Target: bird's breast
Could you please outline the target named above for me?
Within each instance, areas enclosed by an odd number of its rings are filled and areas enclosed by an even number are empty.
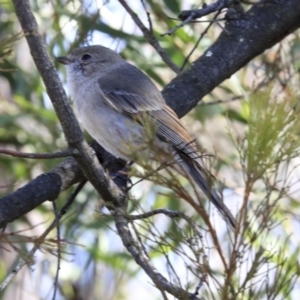
[[[89,90],[87,90],[81,95],[80,99],[75,100],[75,108],[76,114],[80,122],[88,133],[101,145],[109,152],[115,156],[126,160],[130,160],[130,151],[128,150],[132,145],[137,144],[142,137],[142,128],[134,121],[130,119],[125,115],[118,111],[117,111],[110,107],[100,95],[96,95]]]

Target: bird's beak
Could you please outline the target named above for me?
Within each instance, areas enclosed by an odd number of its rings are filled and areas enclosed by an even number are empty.
[[[67,65],[73,62],[72,61],[72,60],[66,56],[62,56],[60,57],[56,57],[56,60],[61,63]]]

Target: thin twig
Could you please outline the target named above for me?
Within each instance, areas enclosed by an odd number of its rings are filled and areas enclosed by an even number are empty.
[[[150,259],[143,253],[143,251],[138,244],[134,239],[129,228],[128,223],[128,217],[126,211],[119,207],[114,209],[113,215],[116,225],[117,230],[122,241],[127,250],[132,256],[135,260],[137,264],[141,266],[146,273],[152,280],[157,288],[162,291],[165,291],[169,293],[179,299],[183,299],[200,300],[194,294],[190,293],[179,287],[169,282],[155,267],[152,263]]]
[[[176,26],[174,28],[163,34],[161,34],[162,38],[164,36],[173,34],[174,32],[180,28],[185,26],[187,24],[192,21],[193,17],[191,14],[190,16],[183,21],[183,22]]]
[[[235,0],[219,0],[211,4],[203,6],[201,9],[195,10],[185,10],[180,13],[178,17],[182,22],[174,28],[163,34],[160,36],[170,35],[180,28],[191,22],[191,21],[202,17],[206,15],[208,15],[214,12],[220,11],[225,8],[229,7],[233,2]]]
[[[154,47],[157,52],[161,57],[164,62],[177,74],[180,70],[178,66],[172,61],[165,51],[160,45],[158,41],[153,34],[153,32],[152,28],[148,29],[142,22],[138,16],[130,7],[125,0],[119,0],[120,4],[122,5],[132,18],[137,26],[138,26],[149,43],[150,44]]]
[[[141,2],[145,11],[146,12],[149,25],[149,30],[153,35],[153,27],[152,22],[149,11],[148,11],[144,1],[142,0],[141,1]]]
[[[228,19],[224,18],[219,18],[221,19],[205,20],[194,20],[190,21],[191,24],[202,23],[214,23],[222,21],[226,21]],[[180,19],[176,18],[168,17],[168,19],[176,21],[180,21]]]
[[[57,230],[57,266],[55,278],[54,283],[54,290],[52,300],[55,300],[58,287],[58,281],[60,268],[61,256],[61,250],[60,227],[59,222],[57,209],[56,202],[54,201],[52,201],[53,209],[55,217],[55,222]]]
[[[32,257],[37,250],[38,250],[40,246],[43,242],[45,238],[51,231],[56,225],[57,223],[67,211],[70,207],[74,201],[76,197],[87,181],[85,179],[78,184],[76,188],[73,192],[69,197],[66,203],[61,209],[59,213],[57,215],[55,219],[39,238],[35,241],[35,245],[28,254],[27,257]],[[17,265],[5,279],[0,285],[0,292],[4,290],[4,289],[14,277],[22,268],[24,266],[27,264],[25,260],[21,260]]]
[[[187,63],[190,57],[196,49],[204,36],[208,31],[209,29],[212,25],[214,21],[215,21],[220,13],[219,11],[214,17],[214,18],[213,22],[211,22],[203,32],[202,32],[193,48],[185,59],[181,67],[180,71],[182,71]]]
[[[139,220],[151,217],[158,214],[163,214],[172,218],[181,218],[185,220],[193,229],[195,232],[199,232],[200,231],[196,228],[199,227],[192,221],[190,217],[179,211],[175,211],[167,209],[157,209],[142,214],[136,215],[126,215],[125,217],[129,220]]]
[[[203,285],[204,282],[206,282],[206,274],[202,275],[197,286],[196,287],[194,294],[196,297],[199,293],[199,291]]]
[[[71,156],[73,155],[73,152],[69,149],[61,151],[50,153],[28,153],[22,152],[6,149],[0,148],[0,154],[11,155],[9,156],[17,157],[35,159],[46,159],[61,158]]]
[[[199,106],[207,106],[221,104],[227,103],[243,99],[245,97],[241,95],[237,96],[235,96],[229,99],[223,100],[221,99],[210,102],[201,102],[200,101]]]

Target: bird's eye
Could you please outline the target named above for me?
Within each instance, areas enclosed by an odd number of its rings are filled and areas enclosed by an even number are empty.
[[[87,54],[84,54],[81,58],[82,61],[86,61],[91,59],[92,58],[91,55]]]

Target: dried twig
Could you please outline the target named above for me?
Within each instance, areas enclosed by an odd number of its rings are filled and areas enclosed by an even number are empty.
[[[148,11],[145,3],[144,0],[141,0],[141,2],[145,11],[146,12],[149,25],[149,29],[152,34],[153,34],[153,27],[152,22],[149,11]]]
[[[27,257],[33,257],[34,253],[38,250],[40,246],[43,242],[46,237],[57,224],[62,217],[67,211],[70,207],[74,201],[76,197],[85,184],[87,180],[83,180],[82,182],[78,184],[78,185],[71,195],[70,195],[65,204],[61,209],[57,215],[56,215],[54,220],[51,224],[39,238],[35,240],[35,245],[28,254]],[[18,264],[5,279],[0,285],[0,292],[4,290],[4,289],[14,277],[27,263],[25,260],[21,260]]]
[[[128,224],[127,213],[123,209],[118,207],[114,210],[113,215],[116,225],[117,230],[122,240],[123,244],[135,260],[138,265],[140,265],[147,274],[152,280],[157,288],[161,290],[169,293],[179,299],[184,299],[201,300],[194,294],[190,293],[175,285],[169,282],[155,267],[152,263],[150,259],[146,256],[143,250],[134,239],[129,228]]]
[[[220,11],[225,8],[229,7],[235,0],[219,0],[214,3],[207,5],[203,5],[202,9],[194,10],[185,10],[180,13],[178,17],[183,22],[178,25],[172,29],[161,35],[163,36],[167,35],[171,35],[173,33],[178,29],[189,23],[193,20],[200,18],[206,15],[208,15],[214,12]]]
[[[60,231],[59,218],[57,210],[56,202],[54,201],[52,202],[53,206],[53,209],[55,217],[55,223],[57,230],[57,266],[56,273],[54,281],[54,290],[52,300],[55,300],[58,287],[58,283],[60,267],[61,257],[61,244]],[[72,200],[75,199],[74,197]]]
[[[208,102],[201,102],[200,101],[199,106],[207,106],[220,104],[229,103],[235,101],[240,100],[244,98],[244,96],[240,95],[239,96],[235,96],[229,99],[224,99],[226,100],[219,99],[214,101]]]
[[[199,231],[198,227],[195,222],[192,221],[190,217],[189,217],[183,213],[178,211],[175,211],[167,209],[156,209],[142,214],[136,215],[126,215],[125,217],[129,220],[139,220],[151,217],[158,214],[163,214],[172,218],[181,218],[185,220],[193,229],[195,232],[199,233]]]
[[[0,154],[10,155],[10,156],[23,158],[38,159],[46,159],[61,158],[71,156],[73,155],[73,152],[69,149],[61,151],[50,153],[28,153],[22,152],[6,149],[0,148]]]
[[[214,17],[214,19],[201,34],[193,48],[187,56],[184,61],[181,67],[180,71],[182,71],[189,60],[190,57],[196,49],[204,36],[208,31],[209,29],[217,18],[219,14],[218,12]]]
[[[147,40],[155,49],[162,59],[175,73],[179,73],[180,69],[179,68],[170,58],[165,51],[160,45],[153,33],[151,22],[149,21],[150,26],[150,30],[144,25],[138,16],[130,7],[125,0],[119,0],[120,3],[130,15],[136,24],[140,29]],[[148,14],[148,20],[150,20],[150,18]]]

